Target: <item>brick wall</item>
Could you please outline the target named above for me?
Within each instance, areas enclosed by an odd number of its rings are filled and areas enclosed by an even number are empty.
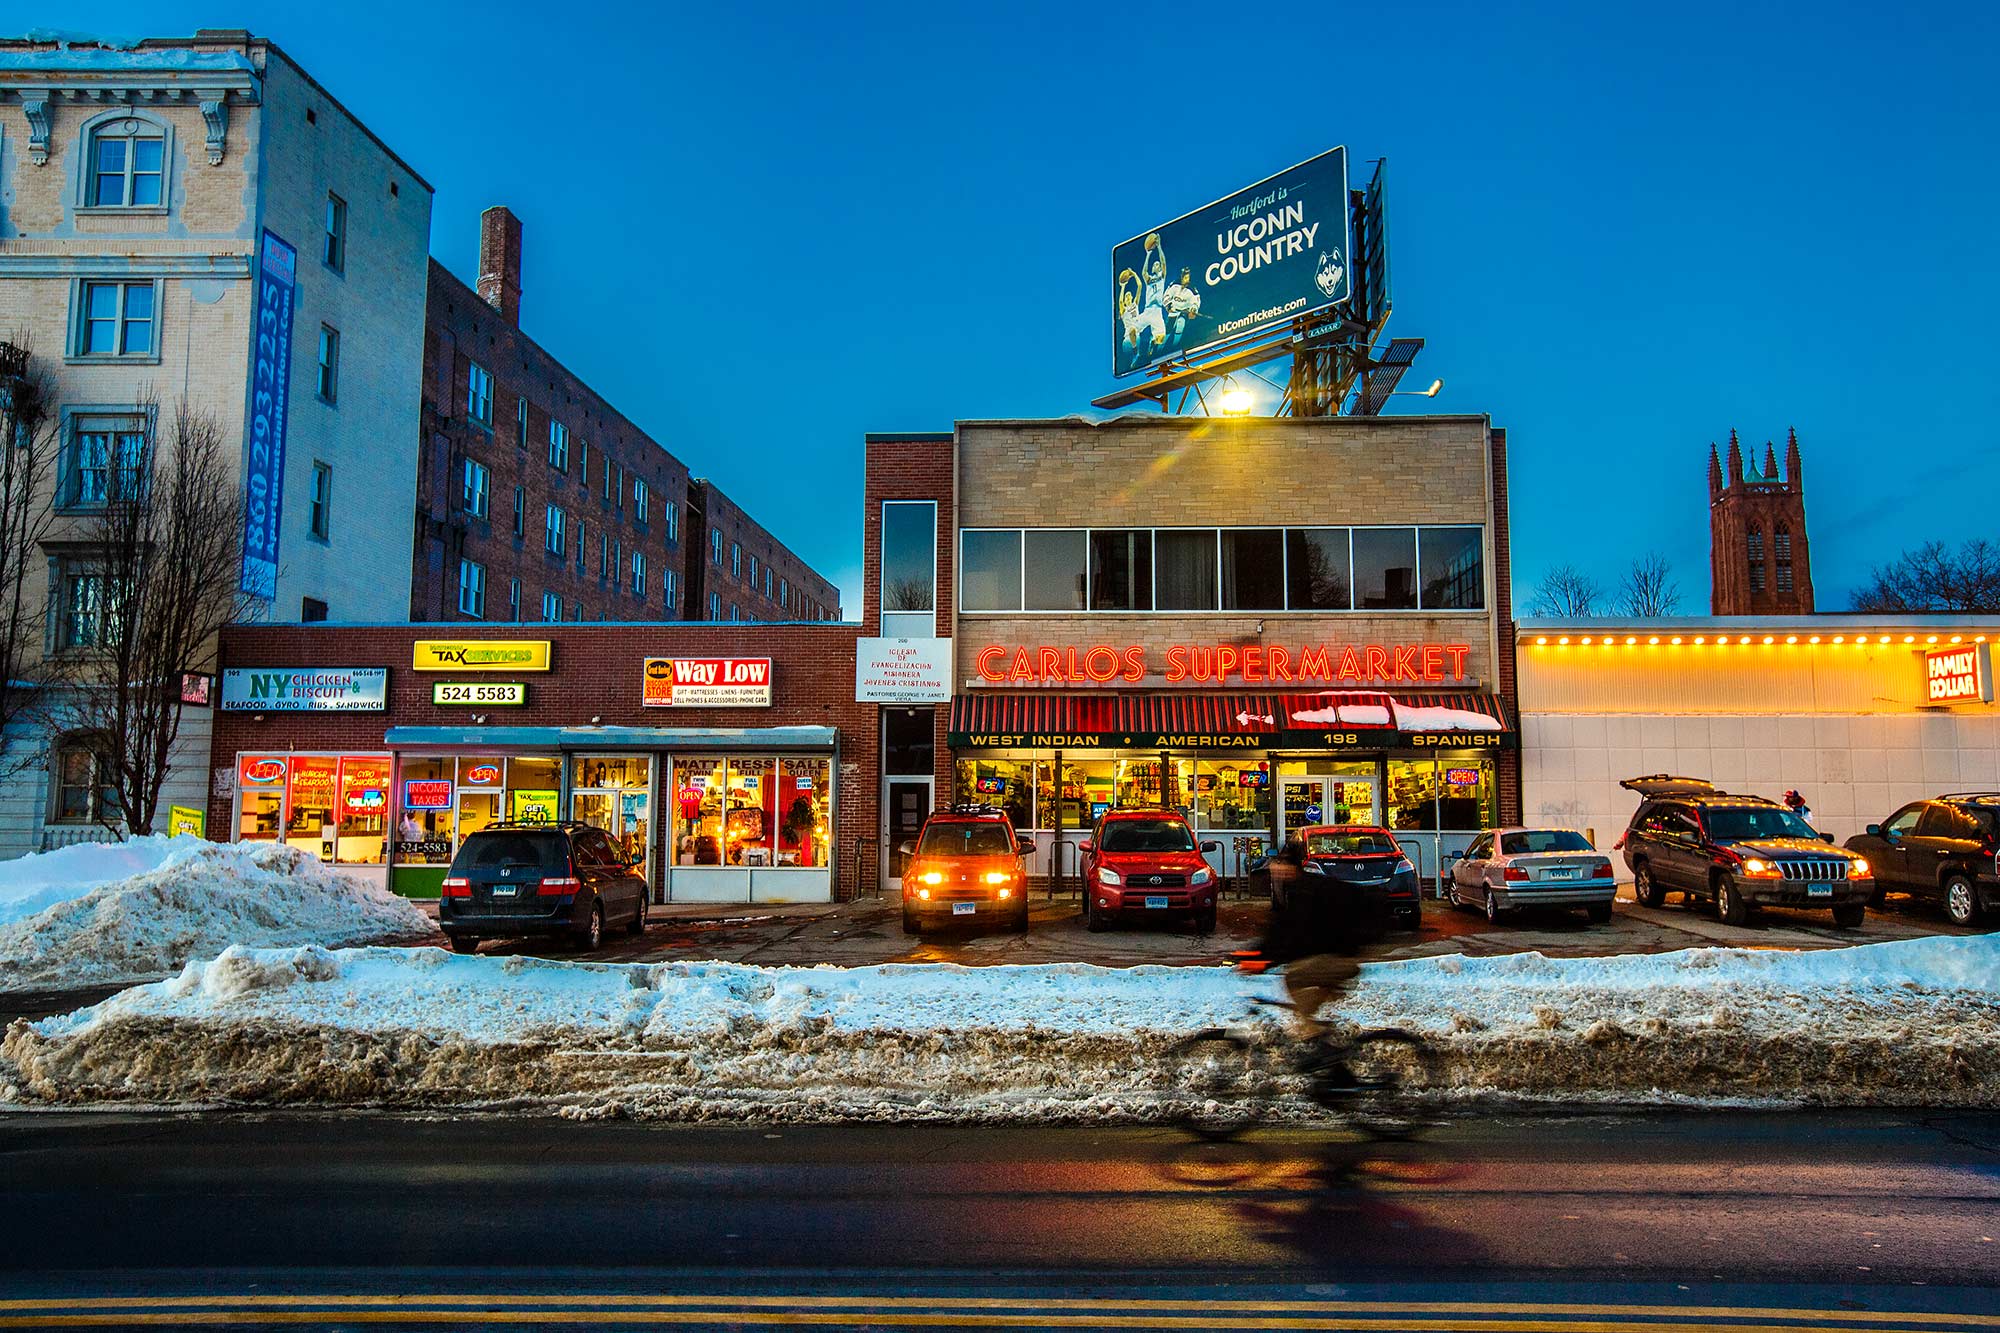
[[[952,435],[929,433],[905,435],[870,435],[865,438],[864,535],[862,634],[871,637],[880,635],[881,513],[884,500],[933,500],[938,504],[936,606],[939,610],[939,635],[948,636],[952,631],[951,609],[955,606],[956,498],[955,473],[956,451]],[[949,804],[952,788],[951,757],[945,743],[949,720],[949,705],[936,705],[934,722],[935,792],[938,803]]]
[[[691,609],[692,618],[707,619],[707,591],[720,594],[720,619],[729,619],[732,604],[737,608],[738,617],[770,621],[805,620],[840,620],[839,590],[710,481],[697,479],[705,528],[722,533],[721,559],[715,561],[711,545],[691,550],[689,559],[704,561],[702,605]],[[764,570],[770,569],[770,596],[764,594]],[[739,555],[734,573],[731,564],[732,546]],[[751,562],[754,557],[758,577],[751,583]]]
[[[528,703],[523,707],[485,710],[494,725],[587,727],[595,716],[606,726],[713,727],[831,726],[838,730],[833,878],[837,897],[853,897],[856,843],[876,836],[879,762],[875,707],[853,702],[854,625],[616,625],[535,625],[513,632],[456,633],[455,638],[545,638],[553,644],[552,672],[491,677],[528,681]],[[217,711],[214,722],[209,819],[213,836],[228,837],[234,758],[243,751],[326,750],[381,751],[389,726],[470,726],[473,709],[432,705],[431,683],[446,678],[479,679],[481,672],[455,677],[410,669],[414,640],[443,637],[436,628],[322,625],[241,627],[225,632],[222,646],[224,667],[388,666],[390,708],[384,713],[269,713],[256,722],[253,714]],[[771,657],[773,664],[773,707],[757,709],[648,709],[641,704],[642,661],[646,656],[675,655]],[[660,821],[669,815],[669,793],[656,800],[653,847],[670,846]]]
[[[1523,727],[1519,705],[1516,639],[1511,600],[1511,542],[1506,431],[1495,427],[1490,433],[1491,548],[1493,557],[1494,623],[1496,629],[1495,666],[1498,693],[1504,698],[1516,730]],[[1521,755],[1518,751],[1502,751],[1497,770],[1500,821],[1518,824],[1523,818]]]

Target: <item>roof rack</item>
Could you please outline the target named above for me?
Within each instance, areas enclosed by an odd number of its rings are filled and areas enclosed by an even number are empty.
[[[947,810],[938,812],[956,816],[985,816],[1004,817],[1006,812],[999,807],[983,803],[970,803],[966,804],[955,804]]]
[[[1993,800],[2000,800],[2000,791],[1965,791],[1944,793],[1932,799],[1945,800],[1980,799]]]
[[[581,820],[540,820],[511,818],[491,821],[475,832],[490,829],[503,829],[566,830],[597,826]]]

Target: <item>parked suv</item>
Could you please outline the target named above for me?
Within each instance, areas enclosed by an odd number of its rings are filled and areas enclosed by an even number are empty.
[[[561,936],[585,948],[597,949],[609,924],[621,924],[636,936],[645,930],[650,890],[632,862],[604,831],[590,824],[496,822],[467,835],[442,882],[438,919],[455,952],[473,953],[483,938]]]
[[[1079,843],[1084,884],[1084,916],[1087,929],[1099,932],[1120,916],[1153,917],[1192,915],[1197,932],[1211,933],[1216,923],[1218,880],[1203,854],[1220,848],[1214,841],[1198,842],[1186,818],[1174,809],[1108,811],[1098,822],[1092,837]]]
[[[1634,876],[1635,897],[1646,906],[1660,906],[1668,892],[1681,892],[1686,900],[1710,899],[1721,921],[1737,926],[1746,921],[1753,906],[1830,907],[1835,925],[1846,929],[1861,925],[1875,888],[1867,858],[1837,847],[1784,805],[1766,798],[1721,792],[1705,780],[1657,775],[1620,782],[1643,798],[1618,846]]]
[[[1869,824],[1863,834],[1850,838],[1845,846],[1866,856],[1875,869],[1876,902],[1887,889],[1942,903],[1948,919],[1960,927],[1974,924],[1983,912],[2000,906],[2000,792],[1950,794],[1908,804],[1880,824]]]
[[[1031,849],[1023,848],[1009,819],[1000,810],[983,806],[968,806],[931,814],[914,843],[901,843],[900,851],[908,858],[902,877],[903,930],[910,934],[920,934],[927,921],[1004,918],[1015,932],[1025,932],[1030,924],[1023,859]]]

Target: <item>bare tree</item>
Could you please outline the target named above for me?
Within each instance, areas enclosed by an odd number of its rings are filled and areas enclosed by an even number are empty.
[[[0,735],[43,733],[57,674],[46,660],[46,600],[40,593],[37,571],[45,562],[44,545],[54,518],[60,426],[53,381],[46,371],[34,367],[28,338],[19,334],[0,346],[0,616]],[[0,778],[40,763],[39,746],[0,747]]]
[[[1650,553],[1634,561],[1622,579],[1621,592],[1626,614],[1636,618],[1657,618],[1673,615],[1680,607],[1680,592],[1667,559],[1659,553]]]
[[[105,766],[103,784],[116,801],[105,806],[106,821],[120,818],[134,835],[152,833],[184,711],[181,690],[182,674],[211,667],[220,629],[248,615],[254,602],[238,588],[242,541],[242,498],[227,461],[220,423],[182,402],[174,412],[164,448],[152,448],[159,429],[148,424],[145,454],[129,469],[112,468],[102,505],[81,534],[93,584],[67,596],[62,613],[78,622],[65,636],[81,645],[91,674],[72,691],[70,727],[93,735],[101,747]]]
[[[1965,541],[1955,553],[1937,540],[1906,552],[1891,564],[1874,568],[1869,582],[1856,595],[1855,610],[1871,613],[2000,613],[2000,547],[1982,537]]]
[[[1570,564],[1561,564],[1551,568],[1537,585],[1529,601],[1530,615],[1569,618],[1591,616],[1604,593],[1598,584]]]
[[[890,581],[885,591],[884,610],[894,612],[916,612],[932,610],[932,597],[930,583],[921,577],[905,576]]]

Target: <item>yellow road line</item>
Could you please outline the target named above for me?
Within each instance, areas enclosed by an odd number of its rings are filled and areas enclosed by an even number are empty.
[[[1195,1329],[1288,1330],[1329,1328],[1328,1312],[1307,1317],[1239,1317],[1218,1321],[1216,1315],[1094,1315],[842,1312],[738,1310],[502,1310],[498,1311],[353,1309],[313,1311],[281,1309],[222,1311],[129,1312],[0,1317],[0,1327],[110,1327],[275,1324],[598,1324],[814,1326],[823,1327],[889,1326],[900,1327]],[[1397,1318],[1393,1324],[1370,1318],[1347,1325],[1351,1328],[1385,1327],[1409,1333],[1630,1333],[1641,1326],[1629,1321],[1498,1318]],[[1841,1322],[1771,1324],[1704,1320],[1660,1322],[1657,1327],[1701,1333],[1837,1333],[1854,1327]],[[1952,1325],[1952,1317],[1917,1316],[1919,1324],[1879,1326],[1883,1333],[1935,1333]],[[1840,1320],[1840,1315],[1821,1311],[1814,1318]]]
[[[1968,1327],[2000,1327],[2000,1315],[1759,1307],[1576,1303],[1202,1299],[999,1297],[917,1297],[840,1295],[566,1294],[282,1294],[248,1293],[242,1295],[20,1299],[0,1300],[0,1310],[49,1311],[211,1308],[425,1306],[659,1307],[717,1306],[738,1308],[917,1309],[933,1314],[945,1308],[969,1310],[1148,1312],[1206,1311],[1259,1313],[1496,1315],[1531,1316],[1649,1316],[1657,1318],[1835,1320],[1843,1324],[1945,1321]]]

